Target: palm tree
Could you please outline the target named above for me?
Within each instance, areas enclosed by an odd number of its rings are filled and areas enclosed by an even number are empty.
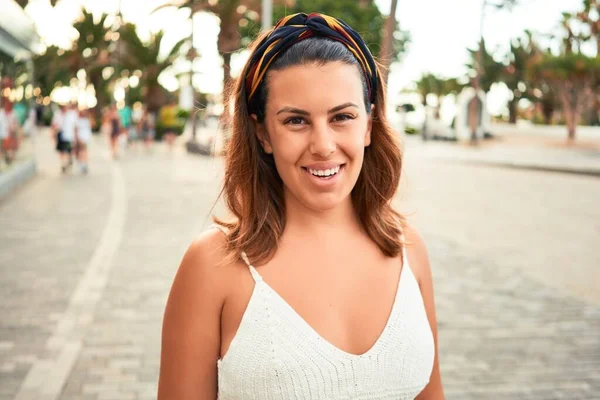
[[[92,84],[96,93],[97,103],[96,111],[97,117],[105,105],[109,103],[109,97],[107,92],[108,84],[111,82],[103,77],[103,70],[112,64],[111,53],[114,47],[114,42],[116,38],[107,23],[108,14],[102,14],[98,20],[95,19],[92,13],[82,8],[81,18],[75,22],[73,26],[77,30],[79,34],[78,38],[74,41],[72,47],[65,55],[70,72],[74,75],[81,69],[85,70],[88,82]]]
[[[119,31],[122,44],[119,59],[120,66],[124,69],[133,70],[141,70],[140,87],[142,87],[142,94],[145,103],[150,111],[157,112],[166,101],[166,93],[164,88],[159,84],[158,79],[161,73],[169,67],[179,55],[180,49],[184,44],[190,41],[187,39],[183,39],[176,43],[174,46],[164,58],[160,56],[160,52],[163,45],[164,32],[160,31],[151,35],[147,43],[143,42],[138,36],[135,25],[129,23],[122,26]]]
[[[384,67],[382,72],[384,81],[387,85],[389,68],[391,64],[392,58],[392,53],[393,39],[394,31],[396,27],[396,12],[398,0],[392,0],[390,9],[390,13],[386,19],[384,31],[382,35],[382,44],[381,48],[380,61]]]
[[[576,14],[577,19],[588,27],[591,39],[596,42],[596,53],[597,57],[600,57],[600,0],[583,0],[583,10]],[[599,112],[600,114],[600,93],[594,93],[590,116],[590,120],[592,124],[596,124],[600,123]],[[600,76],[594,76],[594,87],[600,87]],[[596,15],[594,16],[594,11]]]
[[[586,25],[588,26],[590,33],[591,37],[596,43],[597,56],[600,56],[600,0],[583,0],[583,10],[575,15],[578,19]],[[594,17],[594,11],[596,15]]]
[[[480,39],[478,44],[478,48],[473,55],[473,68],[475,72],[473,80],[473,85],[476,92],[482,88],[486,93],[489,89],[489,87],[486,91],[485,86],[482,82],[484,71],[490,77],[490,71],[487,63],[483,31],[486,6],[492,6],[499,10],[504,9],[512,10],[517,4],[519,0],[499,0],[495,3],[490,0],[483,0],[480,15]],[[476,134],[478,121],[479,119],[474,117],[478,114],[481,114],[481,103],[475,98],[469,103],[469,114],[473,117],[469,119],[469,126],[472,133],[471,141],[474,145],[477,141],[477,136]]]
[[[532,61],[529,73],[535,76],[539,76],[554,91],[561,102],[566,121],[568,132],[568,139],[571,143],[575,139],[576,129],[582,113],[591,99],[594,88],[592,86],[594,74],[600,73],[600,59],[586,56],[578,52],[564,53],[558,56],[546,54],[536,56]]]
[[[241,49],[242,38],[239,33],[240,23],[250,12],[256,20],[261,8],[260,0],[174,0],[157,8],[156,10],[167,7],[191,8],[192,17],[194,13],[203,11],[215,14],[220,20],[220,29],[217,40],[217,46],[219,53],[223,59],[223,80],[224,96],[227,97],[227,90],[231,81],[231,54]],[[224,98],[224,105],[228,102]]]
[[[36,55],[33,58],[35,77],[35,85],[40,88],[40,96],[44,97],[49,96],[58,82],[65,84],[68,84],[69,80],[72,76],[68,69],[68,65],[65,56],[65,50],[61,49],[56,46],[49,46],[44,53]]]
[[[491,88],[494,83],[501,81],[502,72],[504,68],[503,64],[496,61],[490,53],[486,49],[484,40],[479,47],[479,49],[468,49],[472,60],[466,65],[473,75],[479,76],[479,88],[487,93]]]
[[[417,91],[421,94],[424,107],[428,105],[427,97],[430,93],[437,97],[437,105],[435,111],[436,118],[440,118],[440,108],[442,99],[447,95],[459,93],[463,87],[456,78],[447,78],[449,79],[442,78],[430,73],[425,73],[416,83]]]
[[[509,117],[509,123],[516,123],[518,102],[523,98],[529,98],[532,94],[532,81],[527,78],[527,68],[529,60],[541,51],[535,43],[531,31],[525,31],[525,37],[511,41],[510,50],[506,57],[505,65],[501,72],[501,78],[514,97],[508,101]]]

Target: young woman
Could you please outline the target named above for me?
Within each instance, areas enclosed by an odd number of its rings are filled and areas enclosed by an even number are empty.
[[[177,272],[165,311],[158,399],[169,399],[444,399],[437,356],[437,334],[431,273],[426,249],[420,236],[390,204],[401,178],[402,150],[385,117],[385,90],[377,67],[362,38],[342,21],[320,14],[297,14],[286,17],[257,40],[233,94],[235,102],[232,136],[228,145],[224,185],[225,201],[234,218],[232,222],[217,221],[219,229],[209,230],[190,246]]]

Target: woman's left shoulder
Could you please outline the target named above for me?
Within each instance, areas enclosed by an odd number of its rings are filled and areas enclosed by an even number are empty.
[[[403,233],[405,245],[403,251],[406,251],[406,258],[412,271],[420,285],[423,281],[431,278],[431,270],[427,248],[423,237],[417,229],[412,224],[407,224],[404,229]]]

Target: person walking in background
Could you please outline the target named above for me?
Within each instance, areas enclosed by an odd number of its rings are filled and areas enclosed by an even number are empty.
[[[110,142],[111,124],[110,118],[111,108],[110,106],[103,108],[102,113],[100,131],[100,135],[107,140],[107,144],[108,143]]]
[[[84,109],[80,111],[76,126],[75,151],[75,155],[83,174],[88,174],[88,147],[92,137],[91,118],[90,110]]]
[[[171,99],[168,104],[163,106],[160,110],[160,119],[165,127],[164,138],[170,152],[172,152],[174,143],[177,135],[176,136],[177,114],[178,108],[176,100]]]
[[[136,103],[131,109],[131,120],[130,127],[128,130],[128,145],[133,148],[137,148],[139,142],[143,141],[143,134],[141,128],[141,121],[143,117],[143,105],[140,103]]]
[[[64,114],[62,122],[62,143],[61,147],[63,150],[61,154],[61,160],[62,162],[61,169],[63,173],[67,172],[72,167],[73,161],[73,146],[75,139],[75,133],[79,114],[76,107],[76,103],[72,102],[68,104],[68,105]]]
[[[119,138],[121,133],[121,128],[120,117],[118,113],[116,105],[112,104],[108,113],[108,118],[110,126],[110,139],[111,157],[117,160],[118,156]]]
[[[63,129],[64,119],[66,108],[63,104],[59,104],[53,113],[52,119],[51,126],[52,133],[55,141],[56,150],[59,154],[60,161],[61,165],[61,170],[64,172],[71,156],[72,147],[70,142],[64,139],[63,134]]]
[[[154,113],[150,112],[147,107],[144,107],[143,113],[140,122],[140,127],[139,129],[142,135],[146,148],[150,150],[154,141],[155,136],[156,132],[156,118]]]
[[[0,144],[3,154],[5,162],[8,165],[14,161],[15,155],[19,145],[19,127],[20,127],[17,115],[13,108],[12,102],[4,97],[2,106],[0,110]]]
[[[123,107],[118,109],[118,113],[120,118],[121,128],[121,133],[124,135],[119,139],[123,140],[123,145],[126,146],[134,141],[134,131],[132,122],[132,109],[129,105],[125,104]]]
[[[378,66],[361,36],[342,21],[324,14],[291,14],[258,38],[232,92],[235,110],[224,168],[223,195],[230,219],[215,219],[215,225],[190,245],[175,276],[164,313],[158,399],[281,400],[401,399],[444,400],[437,350],[437,327],[431,268],[423,238],[392,205],[399,185],[404,157],[400,139],[387,120],[385,85]]]

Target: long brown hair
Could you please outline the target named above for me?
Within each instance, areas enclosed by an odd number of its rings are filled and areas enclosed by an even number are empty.
[[[228,229],[228,254],[231,260],[238,259],[243,250],[256,265],[262,265],[273,257],[286,224],[285,217],[284,184],[276,169],[273,156],[264,151],[257,137],[248,107],[244,78],[249,67],[249,61],[236,81],[231,92],[234,106],[231,134],[226,147],[225,172],[222,192],[226,205],[236,219],[230,222],[215,218],[216,223]],[[351,193],[352,203],[366,232],[386,256],[394,257],[401,253],[403,245],[402,235],[406,224],[405,218],[391,206],[391,201],[398,187],[402,168],[403,150],[396,133],[388,123],[385,115],[386,109],[385,86],[377,65],[378,87],[374,110],[370,146],[365,148],[363,165],[356,184]],[[282,69],[293,64],[325,63],[335,61],[359,65],[350,52],[345,49],[344,58],[324,56],[323,46],[335,47],[336,54],[343,45],[323,38],[309,38],[290,47],[288,54],[300,45],[303,53],[282,63],[275,61],[269,70]],[[256,40],[251,47],[253,52],[271,31],[267,31]],[[263,110],[267,94],[267,83],[263,83],[261,102]],[[370,101],[365,97],[365,104],[370,113]],[[312,52],[313,56],[307,56],[306,51]]]

